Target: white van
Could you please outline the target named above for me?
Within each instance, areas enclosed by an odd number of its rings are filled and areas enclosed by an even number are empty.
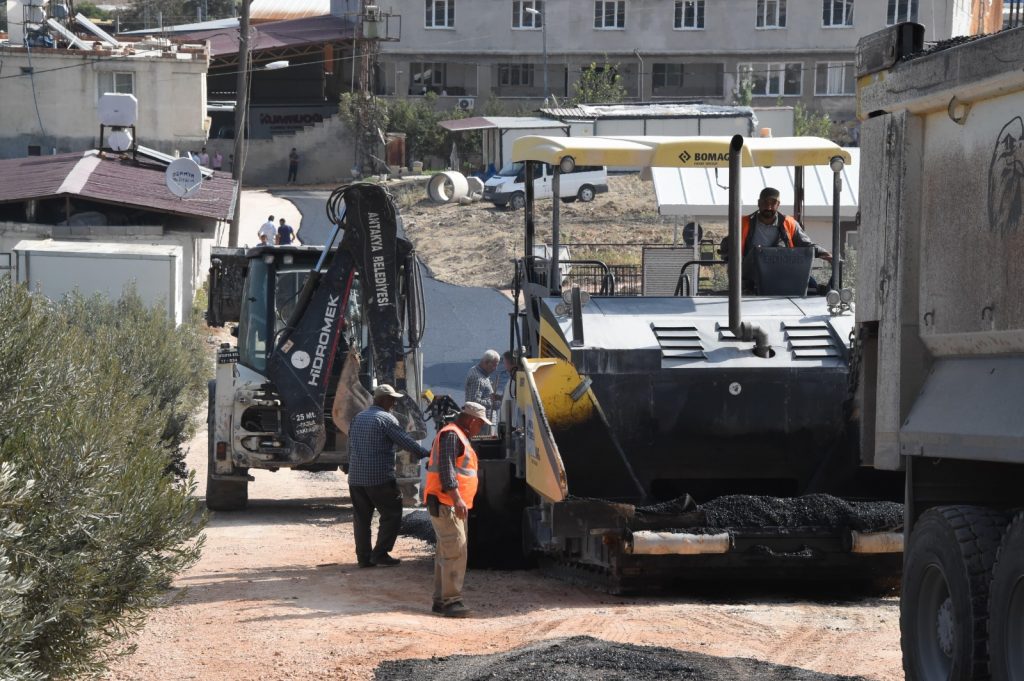
[[[499,206],[508,206],[517,210],[525,207],[525,162],[516,162],[507,165],[497,174],[486,181],[482,198]],[[560,181],[560,198],[566,202],[578,200],[585,202],[592,201],[598,193],[608,192],[608,180],[606,167],[600,166],[576,166],[572,173],[562,173]],[[534,180],[535,198],[550,198],[552,194],[551,182],[553,169],[547,164],[538,164],[538,174]]]

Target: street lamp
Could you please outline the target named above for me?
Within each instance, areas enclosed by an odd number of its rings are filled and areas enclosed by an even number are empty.
[[[548,60],[546,42],[546,20],[542,12],[534,8],[525,8],[526,12],[534,16],[536,22],[536,17],[541,18],[542,28],[543,69],[544,68],[543,80],[544,84],[544,98],[546,103],[549,95],[548,80]]]

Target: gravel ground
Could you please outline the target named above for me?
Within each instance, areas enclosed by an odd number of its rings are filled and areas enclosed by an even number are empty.
[[[695,508],[688,505],[689,496],[636,509],[639,515],[644,516],[698,512],[702,518],[702,524],[712,528],[793,527],[816,526],[834,528],[847,528],[859,531],[893,530],[903,525],[903,505],[895,502],[850,502],[830,495],[813,494],[794,498],[741,495],[723,496]]]
[[[781,666],[750,659],[719,657],[658,647],[609,642],[586,636],[546,640],[502,653],[475,656],[463,655],[389,661],[377,666],[374,677],[376,681],[518,681],[526,679],[533,681],[661,681],[668,679],[687,681],[851,681],[865,677],[834,676],[788,666]]]

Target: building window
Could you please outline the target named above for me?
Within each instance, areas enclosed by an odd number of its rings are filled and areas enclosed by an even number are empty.
[[[594,4],[594,27],[598,29],[625,29],[625,8],[626,4],[625,0],[597,0]]]
[[[455,0],[426,0],[425,5],[426,11],[425,28],[454,28],[455,24]]]
[[[130,94],[135,94],[134,81],[134,73],[130,72],[100,72],[98,75],[98,94],[101,96],[107,93]]]
[[[815,94],[823,96],[848,95],[855,94],[854,66],[852,62],[825,62],[816,64],[815,83]]]
[[[656,96],[688,96],[721,97],[723,90],[724,63],[679,64],[667,63],[654,63],[652,67],[653,72],[652,85],[652,94]]]
[[[674,29],[703,29],[705,26],[704,22],[705,12],[705,0],[678,0],[675,2]]]
[[[740,78],[751,82],[753,96],[798,96],[802,94],[802,63],[748,63],[739,65]]]
[[[893,25],[898,23],[910,21],[915,23],[918,19],[918,0],[888,0],[887,21],[887,25]]]
[[[434,92],[440,94],[445,91],[446,83],[446,63],[434,63],[412,62],[409,69],[410,77],[410,83],[409,94],[418,95]]]
[[[757,0],[756,13],[756,28],[784,28],[786,25],[786,0]]]
[[[534,86],[534,65],[530,64],[498,64],[498,82],[501,87],[511,87]]]
[[[825,27],[853,27],[853,9],[854,5],[853,0],[823,0],[823,16],[822,25]]]
[[[542,28],[543,22],[542,23],[544,6],[543,0],[514,0],[512,4],[512,28],[517,29],[537,29]],[[536,10],[536,14],[527,10]]]

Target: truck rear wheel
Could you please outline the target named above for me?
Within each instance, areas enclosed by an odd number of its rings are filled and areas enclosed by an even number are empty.
[[[208,462],[206,488],[206,505],[209,510],[220,511],[241,510],[247,506],[248,498],[248,481],[244,479],[240,481],[230,481],[214,479],[215,463],[215,381],[209,381],[208,386]],[[248,471],[236,470],[236,474],[245,476]]]
[[[997,555],[989,595],[989,636],[990,670],[992,678],[1013,681],[1024,681],[1024,648],[1021,644],[1024,639],[1024,512],[1016,516],[1005,533]]]
[[[589,202],[593,201],[596,195],[594,187],[587,185],[583,185],[579,190],[577,195],[580,201],[585,202]]]
[[[987,677],[987,629],[986,624],[989,582],[1005,520],[1002,515],[989,509],[965,506],[948,506],[930,509],[919,518],[910,536],[906,553],[900,609],[901,640],[904,670],[908,681],[963,680]]]

